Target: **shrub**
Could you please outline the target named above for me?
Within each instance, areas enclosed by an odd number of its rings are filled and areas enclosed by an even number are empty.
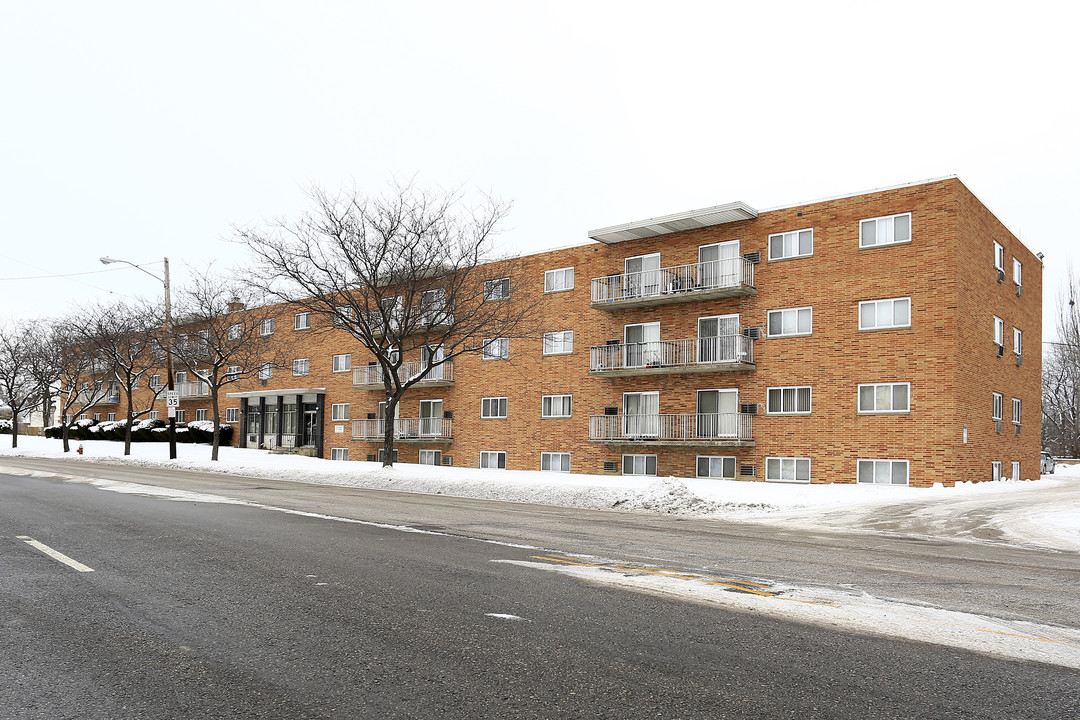
[[[12,431],[12,421],[4,419],[0,421],[0,434],[10,434]]]

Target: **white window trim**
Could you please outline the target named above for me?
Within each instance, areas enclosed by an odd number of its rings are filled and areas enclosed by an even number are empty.
[[[438,449],[422,449],[424,448],[418,450],[418,464],[433,466],[442,466],[442,451]],[[437,462],[424,462],[425,455],[432,459],[437,460]]]
[[[856,462],[856,476],[855,480],[856,484],[879,486],[892,486],[903,487],[910,486],[911,479],[910,476],[910,461],[906,459],[892,458],[858,458]],[[859,483],[858,476],[858,465],[863,462],[877,462],[904,463],[907,469],[906,476],[906,482],[902,485],[890,483]]]
[[[895,245],[908,244],[912,242],[914,235],[914,229],[911,218],[912,212],[907,212],[869,218],[864,218],[859,220],[859,249],[870,249],[882,247],[890,247]],[[873,221],[892,219],[895,225],[895,219],[906,215],[909,219],[908,225],[909,231],[909,237],[907,240],[883,242],[876,242],[871,245],[864,244],[862,231],[863,223]]]
[[[506,469],[506,451],[481,451],[480,454],[479,467],[482,469]],[[485,465],[485,458],[490,462],[490,456],[494,456],[495,463],[494,466],[490,465]],[[499,467],[499,456],[502,456],[502,467]]]
[[[1003,245],[995,241],[994,242],[994,265],[995,269],[1004,272],[1004,260],[1005,254]]]
[[[236,407],[230,407],[225,409],[226,418],[225,421],[227,423],[232,423],[239,422],[240,416],[240,408]]]
[[[351,353],[344,354],[332,355],[332,372],[335,373],[349,372],[351,369]],[[338,358],[342,358],[341,364],[345,367],[339,367]]]
[[[572,398],[572,394],[558,394],[554,395],[546,395],[542,396],[542,418],[556,419],[572,417],[572,407],[573,403]],[[562,404],[561,399],[564,398],[570,398],[571,412],[566,414],[544,414],[544,400],[552,399],[552,401],[556,398],[560,398],[560,405]],[[550,404],[554,405],[554,401]]]
[[[542,354],[545,356],[550,356],[571,354],[573,351],[573,342],[574,330],[565,330],[563,331],[551,331],[543,333],[542,344]],[[559,335],[559,347],[565,347],[565,336],[569,332],[570,345],[570,349],[563,349],[548,351],[548,336],[553,335]],[[555,347],[555,343],[553,341],[550,346]]]
[[[903,329],[912,327],[913,311],[913,306],[910,295],[907,297],[885,298],[865,301],[860,301],[858,309],[858,326],[860,332],[871,332],[881,330]],[[864,305],[875,304],[875,319],[876,317],[876,306],[878,303],[889,302],[894,303],[905,300],[908,302],[908,323],[901,325],[894,324],[886,325],[875,325],[872,327],[865,327],[862,323],[862,309]],[[895,311],[893,313],[895,319]]]
[[[240,340],[242,332],[242,327],[240,323],[230,324],[227,335],[227,339],[231,341],[234,340]]]
[[[331,418],[332,422],[347,421],[350,419],[350,403],[333,403],[331,406]]]
[[[857,402],[858,414],[863,415],[891,415],[910,414],[911,410],[911,382],[887,382],[885,383],[868,383],[858,384],[857,389]],[[899,385],[906,386],[907,392],[908,408],[903,410],[869,410],[863,409],[861,404],[862,394],[861,390],[865,387],[871,387],[875,388],[875,403],[876,401],[876,388],[886,386],[892,388]],[[892,396],[892,390],[890,390],[890,399]]]
[[[269,362],[260,363],[258,374],[259,380],[270,380],[273,376],[273,364]]]
[[[992,420],[999,421],[1003,420],[1003,394],[995,392],[992,392]]]
[[[1002,477],[1002,461],[992,461],[991,464],[992,468],[991,469],[992,472],[991,481],[1000,481]]]
[[[481,399],[481,419],[508,419],[508,397],[504,396],[493,396],[491,397],[485,397]],[[506,413],[502,415],[484,415],[484,401],[488,401],[489,409],[493,403],[489,401],[505,401],[505,403],[497,403],[496,406],[505,405]]]
[[[653,477],[658,476],[659,468],[657,454],[633,453],[625,453],[621,455],[620,464],[620,471],[625,476],[634,476]],[[644,459],[645,472],[641,473],[626,473],[625,469],[627,457],[640,458]],[[648,472],[648,459],[653,458],[654,472],[651,476]]]
[[[484,301],[500,301],[509,299],[511,291],[510,285],[511,285],[509,276],[485,281],[484,286]],[[505,284],[506,290],[504,295],[501,289],[498,295],[493,295],[491,291],[497,286],[501,288]]]
[[[176,415],[175,419],[177,423],[186,422],[186,409],[176,409]]]
[[[1013,257],[1013,282],[1018,287],[1022,287],[1022,263],[1017,258]]]
[[[1022,424],[1022,403],[1020,399],[1016,398],[1012,398],[1012,420],[1013,424],[1018,426]]]
[[[348,461],[349,448],[330,448],[330,459],[334,461]]]
[[[1004,346],[1004,329],[1005,325],[1003,319],[995,315],[993,318],[994,322],[994,343],[999,346]]]
[[[310,329],[311,325],[311,312],[302,312],[294,315],[294,330],[303,330]]]
[[[495,338],[484,338],[481,354],[483,361],[489,361],[506,360],[509,356],[509,338],[505,337],[499,337]],[[488,350],[491,344],[496,342],[499,344],[500,354],[496,355],[489,354]]]
[[[293,360],[293,376],[305,376],[310,374],[310,363],[308,358],[298,358]],[[298,363],[302,363],[301,369],[298,371]]]
[[[544,286],[544,294],[548,294],[571,291],[575,288],[575,268],[571,266],[569,267],[560,268],[545,271]],[[561,273],[564,284],[565,282],[567,270],[570,274],[570,285],[551,289],[548,288],[548,280],[549,276],[554,278],[556,273]]]
[[[563,472],[567,473],[571,472],[571,453],[567,452],[542,452],[540,470],[543,472]],[[550,459],[554,456],[565,456],[567,466],[565,470],[561,469],[556,470],[551,468]],[[546,471],[543,466],[545,457],[547,457],[549,466]]]
[[[260,336],[265,337],[273,334],[275,330],[275,318],[266,318],[260,321],[260,329],[259,327]]]
[[[799,337],[812,335],[813,329],[813,310],[812,306],[802,306],[804,307],[786,308],[782,308],[768,311],[766,321],[766,333],[769,338],[794,337]],[[798,325],[798,312],[802,310],[810,310],[810,330],[806,332],[799,332],[787,333],[781,332],[773,335],[769,330],[772,314],[776,313],[795,312],[796,316],[796,328]],[[782,314],[781,316],[781,328],[783,324]]]
[[[196,410],[196,421],[204,421],[209,419],[209,409],[201,408]]]
[[[771,482],[801,484],[809,484],[812,480],[812,463],[811,458],[807,457],[789,456],[766,456],[765,461],[764,476],[766,482]],[[783,469],[783,461],[793,461],[795,465],[795,476],[790,479],[779,477],[770,477],[768,474],[769,460],[780,461],[781,473]],[[807,480],[802,480],[798,479],[798,465],[805,461],[807,468]]]
[[[809,257],[813,257],[814,235],[814,228],[810,227],[797,230],[770,234],[767,239],[767,253],[769,262]],[[772,239],[778,236],[782,238],[786,236],[791,235],[795,235],[795,246],[798,247],[798,234],[808,231],[811,233],[810,244],[811,242],[811,249],[809,253],[797,253],[790,255],[773,256],[772,252]],[[783,238],[780,244],[784,244]]]
[[[699,478],[713,479],[737,479],[739,469],[737,460],[735,456],[699,455],[695,456],[695,476]],[[734,463],[734,474],[729,478],[727,476],[701,475],[698,469],[701,459],[707,459],[711,460],[718,459],[722,461],[730,458]],[[721,466],[724,464],[721,461]]]
[[[1014,482],[1020,480],[1021,468],[1020,461],[1012,461],[1010,470],[1011,472],[1011,478]]]
[[[156,420],[160,419],[160,411],[153,410],[155,411],[150,411],[148,415],[148,419],[152,420]]]
[[[810,415],[812,412],[812,386],[808,385],[802,385],[798,386],[775,386],[767,388],[766,397],[766,415]],[[786,390],[790,389],[795,390],[796,406],[798,401],[798,390],[808,388],[810,392],[810,409],[803,411],[789,411],[777,410],[779,411],[770,410],[768,401],[771,390]],[[781,396],[781,406],[783,401]]]
[[[1022,338],[1022,331],[1014,327],[1013,330],[1013,351],[1016,356],[1022,356],[1022,347],[1023,343]]]

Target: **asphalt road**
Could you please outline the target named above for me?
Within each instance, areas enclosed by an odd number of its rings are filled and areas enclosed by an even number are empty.
[[[870,718],[1071,718],[1080,714],[1080,672],[1054,666],[1001,660],[938,646],[856,635],[607,587],[500,561],[529,559],[535,550],[473,540],[478,537],[631,560],[649,560],[752,577],[794,576],[861,587],[892,588],[902,595],[956,597],[956,604],[1008,609],[1019,617],[1075,624],[1077,557],[1002,548],[983,558],[977,546],[838,535],[791,536],[764,528],[348,489],[126,468],[95,468],[95,475],[177,487],[336,516],[445,530],[449,535],[424,534],[288,514],[240,505],[182,502],[109,492],[52,479],[0,477],[0,718],[323,718],[441,717],[738,718],[787,717]],[[1051,599],[1021,608],[1038,596],[1023,573],[1040,583],[1058,581],[1068,597],[1064,609]],[[28,536],[94,569],[81,573],[26,544]]]

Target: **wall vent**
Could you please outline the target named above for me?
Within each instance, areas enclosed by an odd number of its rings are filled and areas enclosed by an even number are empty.
[[[375,462],[376,460],[376,455],[374,454],[368,454],[367,457],[367,461],[370,462]]]
[[[757,466],[753,464],[744,464],[740,466],[739,475],[745,477],[756,477],[757,470]]]
[[[618,472],[619,466],[618,461],[604,461],[603,466],[603,471],[609,473],[613,473]]]
[[[444,455],[442,458],[442,466],[453,466],[453,457]]]
[[[743,258],[748,261],[754,264],[759,263],[761,259],[761,255],[760,251],[754,251],[750,252],[743,253]]]
[[[453,418],[453,411],[444,411],[443,414],[443,418],[445,419],[452,420]]]
[[[604,415],[610,416],[614,416],[618,415],[618,407],[604,407]]]
[[[606,345],[611,346],[613,346],[621,344],[621,341],[618,339],[610,339],[606,341]]]

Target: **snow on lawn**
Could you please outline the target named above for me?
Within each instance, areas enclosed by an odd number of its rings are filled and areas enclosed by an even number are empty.
[[[122,457],[123,443],[108,441],[71,441],[72,453],[64,454],[59,440],[22,436],[15,452],[7,445],[11,437],[0,436],[0,466],[4,455],[74,458],[86,463],[117,463],[207,471],[250,477],[597,509],[617,508],[628,511],[815,525],[824,518],[851,515],[871,516],[886,506],[918,504],[933,508],[943,519],[938,524],[943,535],[949,536],[948,507],[969,509],[973,502],[993,510],[998,505],[1012,508],[1004,534],[1021,544],[1027,538],[1037,545],[1080,551],[1080,465],[1058,465],[1057,474],[1040,480],[960,483],[953,487],[914,488],[843,485],[805,485],[689,478],[573,474],[433,466],[399,463],[389,470],[370,462],[337,462],[293,455],[275,455],[266,451],[221,447],[219,462],[211,462],[209,445],[178,444],[178,459],[170,462],[166,443],[132,443],[132,456]],[[81,444],[85,451],[81,457],[73,451]],[[1026,509],[1020,516],[1014,511],[1018,504]]]

